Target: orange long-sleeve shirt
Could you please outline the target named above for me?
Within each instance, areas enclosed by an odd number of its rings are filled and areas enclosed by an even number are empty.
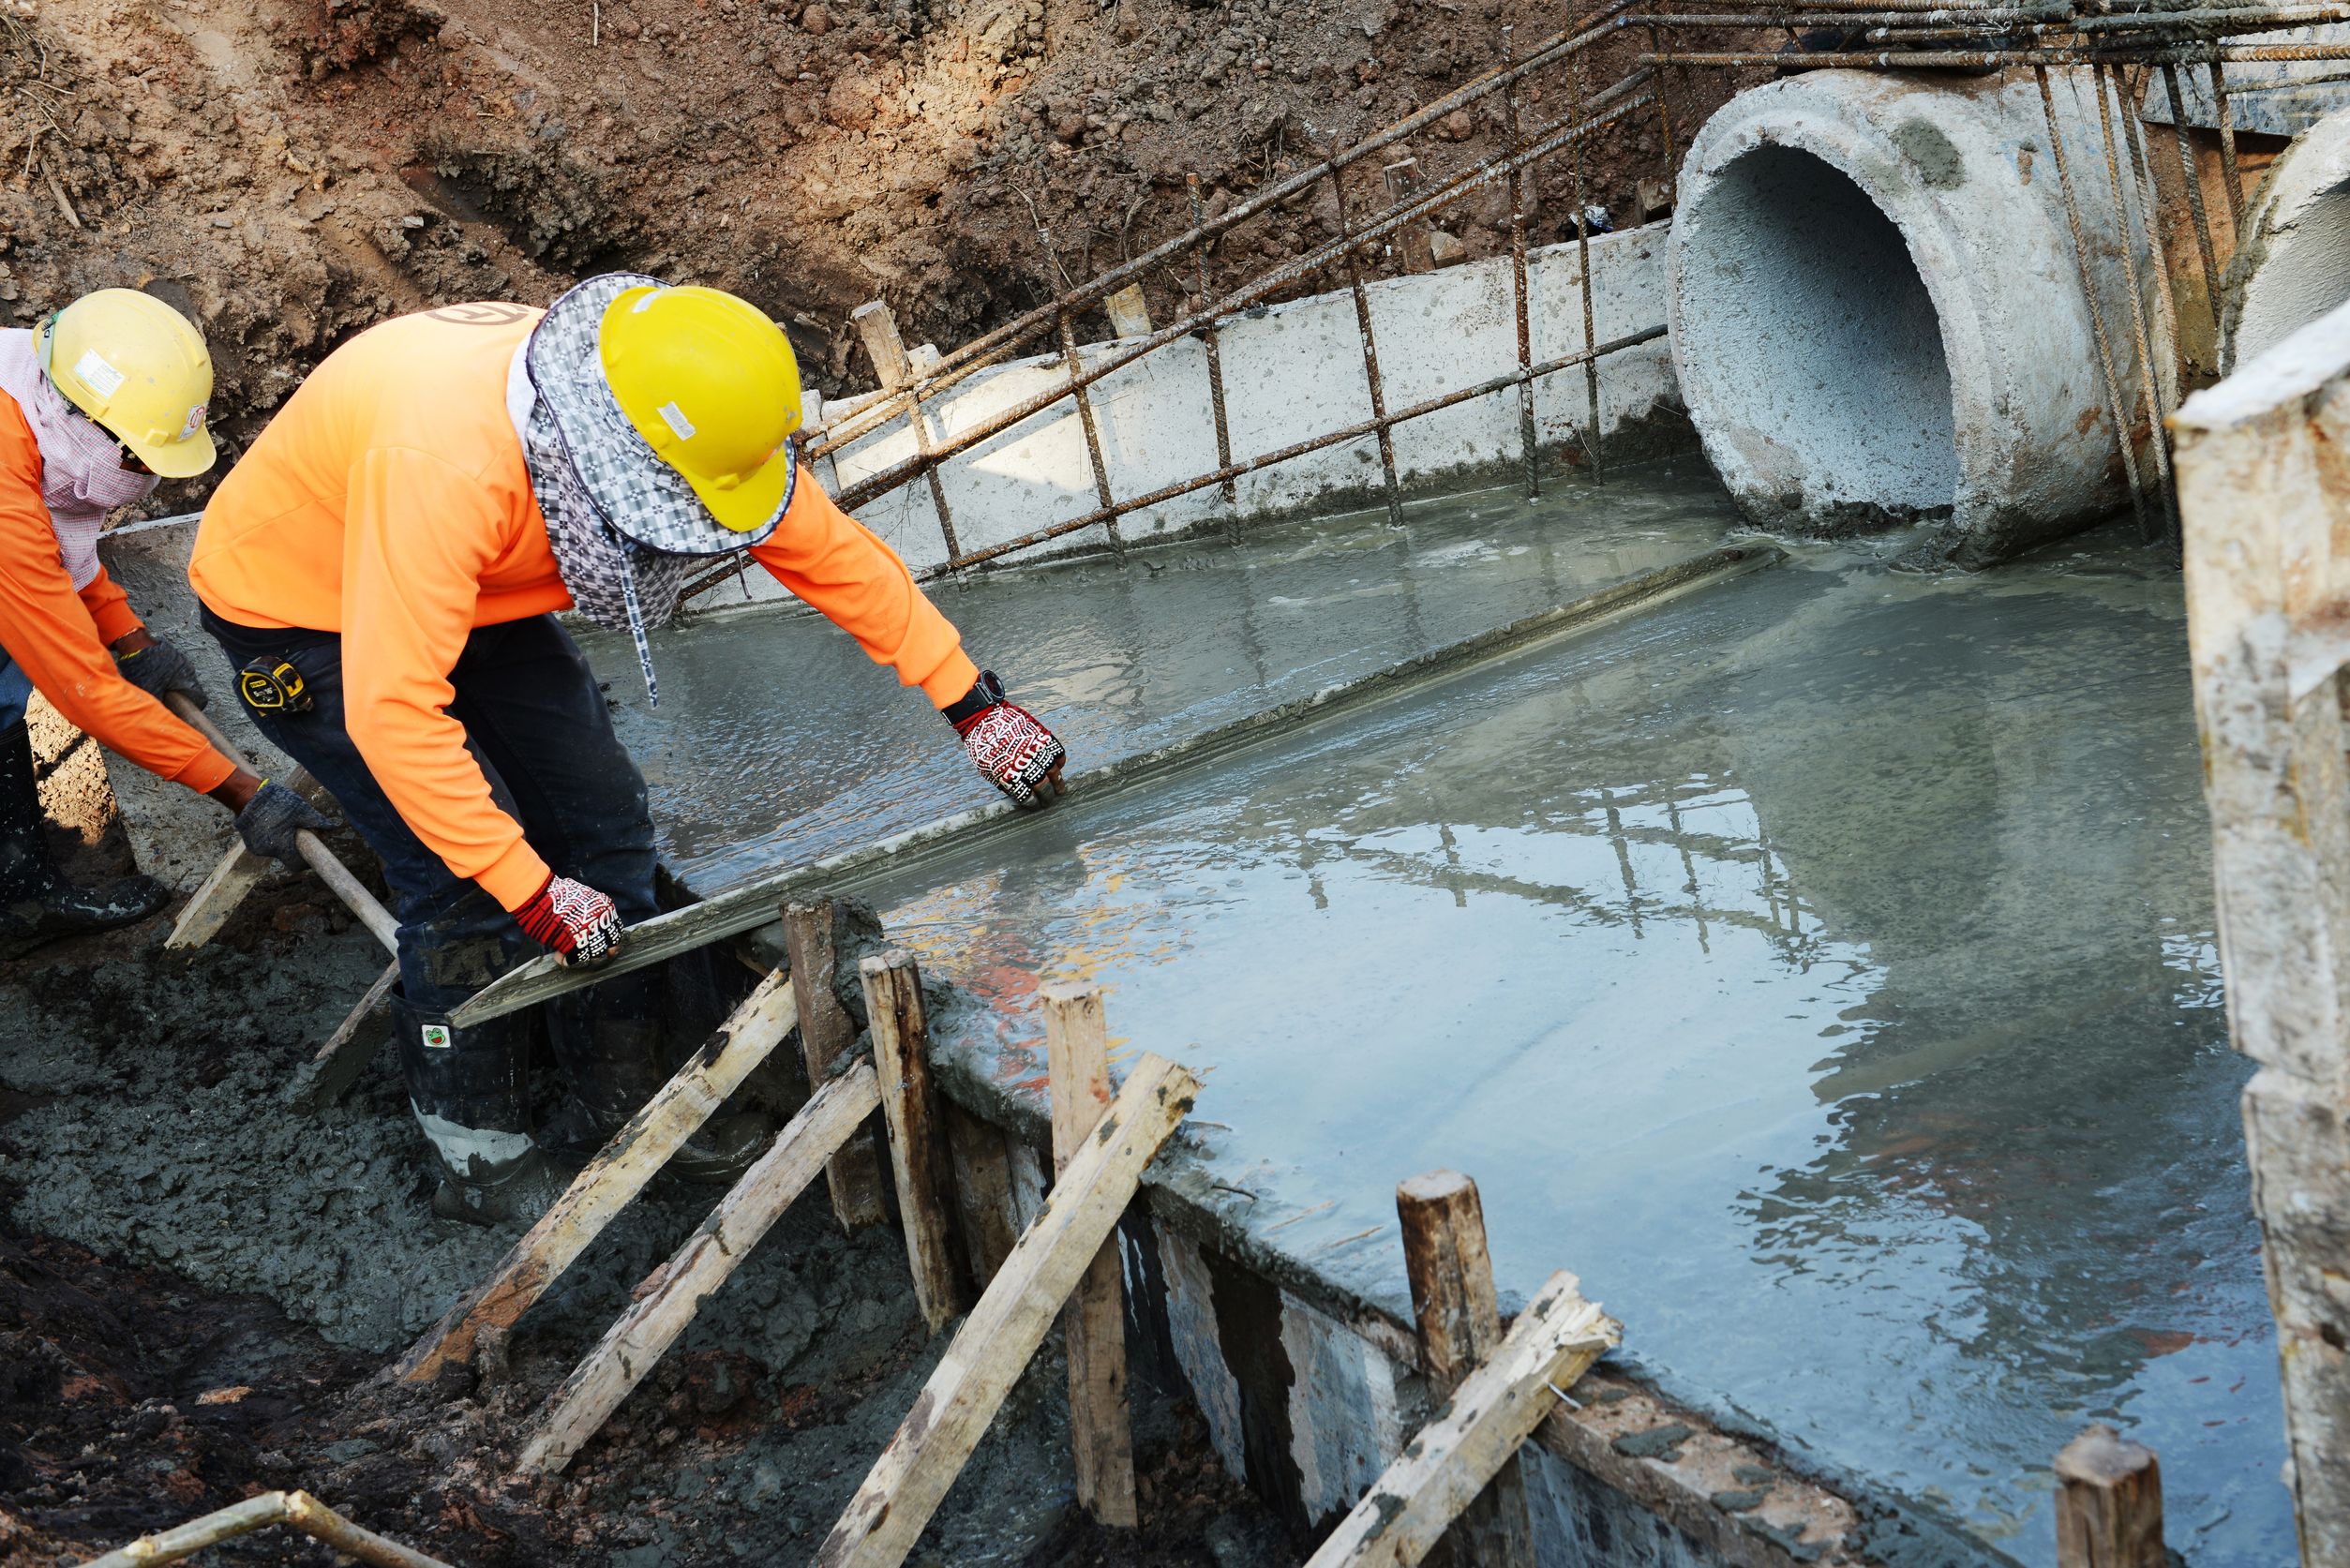
[[[330,355],[305,382],[216,492],[201,525],[189,575],[197,593],[219,617],[250,627],[296,627],[341,634],[346,724],[357,748],[401,817],[457,876],[473,879],[509,910],[530,900],[549,874],[516,822],[498,807],[447,707],[455,693],[448,678],[471,629],[570,607],[505,400],[511,361],[542,312],[516,306],[474,305],[413,315],[376,326]],[[930,604],[895,553],[836,507],[804,470],[782,525],[751,554],[786,588],[852,635],[870,656],[944,708],[964,696],[979,675],[952,625]]]
[[[233,773],[234,765],[150,694],[124,679],[107,645],[142,627],[123,592],[103,570],[78,594],[61,559],[58,539],[42,497],[43,465],[36,437],[16,400],[0,392],[0,645],[67,720],[103,744],[157,775],[205,793]]]

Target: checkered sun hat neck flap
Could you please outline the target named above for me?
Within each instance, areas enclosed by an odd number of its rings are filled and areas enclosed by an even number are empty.
[[[595,276],[574,287],[557,300],[530,336],[524,362],[533,388],[556,421],[568,461],[609,527],[626,541],[648,549],[681,556],[715,557],[757,545],[771,535],[787,511],[796,484],[796,455],[786,443],[786,459],[794,465],[772,516],[754,529],[737,532],[719,523],[682,475],[659,457],[620,408],[606,377],[599,352],[599,331],[606,310],[621,292],[638,287],[666,288],[658,278],[618,272]]]

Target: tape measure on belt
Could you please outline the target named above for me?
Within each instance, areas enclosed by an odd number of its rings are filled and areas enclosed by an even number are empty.
[[[237,675],[239,694],[255,712],[278,715],[307,711],[314,705],[301,674],[290,661],[263,654],[248,663]]]

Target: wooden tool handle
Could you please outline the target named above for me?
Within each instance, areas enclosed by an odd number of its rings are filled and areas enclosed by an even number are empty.
[[[398,921],[315,835],[307,829],[297,832],[295,844],[303,858],[356,918],[389,949],[397,953]],[[169,709],[202,735],[217,749],[239,766],[252,771],[251,762],[185,693],[168,692],[162,699]]]

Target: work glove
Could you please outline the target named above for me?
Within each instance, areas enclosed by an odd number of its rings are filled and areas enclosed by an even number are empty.
[[[538,892],[512,914],[523,931],[534,940],[555,951],[562,964],[594,967],[610,959],[619,949],[624,928],[611,898],[576,879],[551,875]]]
[[[1066,792],[1061,779],[1067,753],[1055,736],[1027,710],[1009,702],[999,679],[991,672],[983,672],[968,694],[945,711],[982,776],[1024,808],[1041,808]]]
[[[254,854],[274,859],[289,866],[298,867],[302,863],[295,839],[301,829],[322,834],[337,825],[292,789],[266,779],[235,818],[235,825],[247,847]]]
[[[191,662],[169,642],[155,637],[146,647],[128,653],[115,655],[118,669],[125,679],[160,702],[168,693],[176,691],[186,695],[199,709],[208,708],[208,696]]]

